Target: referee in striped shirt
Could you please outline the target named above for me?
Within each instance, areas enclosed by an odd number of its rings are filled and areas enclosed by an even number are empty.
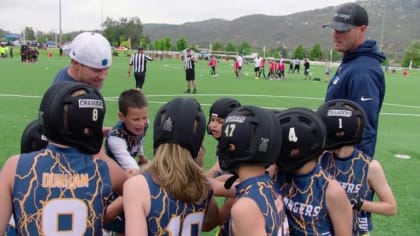
[[[132,56],[129,63],[128,74],[129,78],[132,68],[133,67],[134,76],[136,81],[136,88],[137,90],[141,90],[145,81],[146,69],[147,60],[148,61],[153,61],[153,58],[143,53],[143,47],[139,47],[137,53]]]
[[[186,89],[185,93],[190,93],[191,91],[191,87],[193,87],[193,89],[192,93],[196,93],[197,92],[195,78],[195,67],[196,59],[192,54],[191,49],[187,48],[189,49],[186,49],[186,54],[184,58],[184,68],[186,73],[187,91]]]

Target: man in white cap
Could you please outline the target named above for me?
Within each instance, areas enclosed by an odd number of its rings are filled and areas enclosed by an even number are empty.
[[[108,70],[112,63],[112,52],[110,43],[105,37],[98,33],[92,32],[85,32],[76,36],[72,41],[69,55],[71,59],[71,65],[59,71],[54,80],[53,83],[64,81],[75,81],[88,84],[99,90],[101,89],[108,73]]]
[[[337,7],[335,13],[331,22],[322,27],[328,27],[332,29],[335,50],[342,52],[343,54],[342,62],[337,71],[329,83],[325,99],[327,101],[334,99],[348,99],[354,101],[363,108],[367,116],[367,122],[362,142],[357,147],[365,153],[372,157],[374,156],[377,134],[379,115],[383,102],[385,94],[385,83],[384,74],[380,64],[385,60],[385,56],[379,49],[375,41],[371,40],[365,40],[365,36],[369,22],[367,11],[362,7],[355,3],[347,3]]]

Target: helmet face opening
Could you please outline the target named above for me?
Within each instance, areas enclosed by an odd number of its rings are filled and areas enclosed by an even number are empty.
[[[282,148],[276,162],[279,169],[285,172],[292,172],[298,170],[311,160],[317,159],[324,149],[326,137],[326,130],[325,125],[319,115],[311,110],[304,108],[290,108],[277,113],[278,122],[281,124],[283,136],[283,143]]]
[[[188,150],[193,158],[196,158],[202,144],[204,136],[206,123],[204,114],[199,103],[194,98],[175,98],[162,106],[156,114],[154,124],[154,141],[153,145],[155,150],[160,144],[169,143],[177,144]]]
[[[276,122],[274,113],[265,109],[252,106],[242,106],[231,112],[226,118],[222,128],[222,135],[219,141],[218,156],[221,169],[228,171],[232,171],[238,167],[244,165],[257,165],[266,167],[274,163],[275,159],[279,152],[281,147],[281,131],[280,124]]]
[[[318,112],[326,125],[327,133],[326,150],[333,150],[350,145],[355,145],[361,142],[365,127],[366,117],[363,108],[353,101],[344,99],[334,99],[326,102],[319,107]]]
[[[60,82],[50,87],[44,95],[40,108],[40,119],[44,128],[44,132],[49,140],[61,144],[74,147],[87,154],[95,154],[99,152],[102,145],[103,137],[102,129],[105,112],[105,103],[101,94],[94,88],[86,84],[73,82]]]
[[[218,99],[214,102],[210,108],[209,113],[209,118],[207,126],[207,133],[211,135],[212,133],[210,129],[209,130],[209,125],[211,121],[211,117],[215,117],[223,119],[225,119],[228,115],[231,112],[236,108],[241,106],[240,102],[235,99],[226,97]]]

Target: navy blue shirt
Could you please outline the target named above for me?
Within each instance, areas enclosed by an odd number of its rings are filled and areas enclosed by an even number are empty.
[[[366,154],[372,157],[374,156],[377,134],[379,115],[383,103],[385,92],[385,80],[383,71],[380,64],[385,60],[384,54],[380,52],[375,41],[369,40],[366,41],[353,51],[344,55],[342,62],[328,86],[325,101],[336,99],[348,99],[353,101],[360,105],[364,110],[366,114],[367,122],[362,141],[357,147]]]

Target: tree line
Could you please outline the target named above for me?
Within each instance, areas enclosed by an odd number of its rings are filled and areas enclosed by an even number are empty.
[[[129,49],[134,49],[140,46],[150,50],[173,51],[181,51],[187,48],[191,48],[197,52],[202,45],[196,45],[192,42],[187,42],[184,36],[180,36],[174,43],[169,36],[152,41],[148,35],[143,34],[143,26],[139,17],[121,18],[117,20],[107,17],[102,26],[103,31],[101,32],[111,43],[115,47],[123,46]],[[235,44],[231,42],[224,43],[215,41],[211,45],[210,51],[220,51],[235,52],[239,54],[247,55],[251,53],[257,53],[266,57],[282,58],[293,58],[302,59],[307,58],[310,60],[328,60],[337,61],[341,59],[341,53],[335,51],[323,50],[319,44],[315,44],[312,48],[306,48],[302,45],[298,45],[291,51],[285,47],[273,48],[257,48],[253,47],[246,41]],[[404,67],[412,66],[414,68],[420,68],[420,41],[415,41],[405,49],[404,55],[401,61],[401,66]],[[41,31],[34,31],[32,27],[25,27],[23,33],[27,41],[47,42],[49,40],[57,41],[57,34],[53,32],[46,33]],[[81,32],[73,32],[60,35],[62,42],[70,42],[75,35]],[[0,39],[4,42],[4,36],[9,33],[0,29]],[[384,64],[389,65],[388,60]]]

